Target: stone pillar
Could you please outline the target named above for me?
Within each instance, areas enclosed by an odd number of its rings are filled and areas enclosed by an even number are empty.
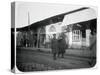
[[[69,37],[68,35],[69,39],[69,48],[71,48],[72,44],[72,32],[73,31],[69,32]]]
[[[86,29],[86,46],[89,47],[90,45],[90,29]]]
[[[37,43],[36,47],[39,48],[38,46],[39,44],[39,39],[40,33],[40,29],[38,29],[37,34]]]

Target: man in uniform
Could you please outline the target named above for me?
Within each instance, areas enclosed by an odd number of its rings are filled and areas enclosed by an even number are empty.
[[[56,38],[56,34],[53,34],[53,39],[51,41],[51,47],[53,55],[53,59],[56,60],[57,55],[58,51],[58,40]]]

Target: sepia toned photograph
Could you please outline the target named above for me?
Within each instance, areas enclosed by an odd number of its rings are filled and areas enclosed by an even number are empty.
[[[23,2],[13,2],[11,5],[11,30],[11,55],[11,69],[15,69],[16,68],[21,72],[28,72],[41,71],[62,70],[73,69],[90,68],[94,67],[96,63],[96,58],[97,38],[97,11],[92,7],[83,6],[79,5],[61,4],[45,3],[41,3]]]

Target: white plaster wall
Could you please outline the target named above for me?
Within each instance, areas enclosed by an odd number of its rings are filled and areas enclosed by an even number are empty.
[[[59,34],[59,33],[63,32],[61,30],[61,24],[60,26],[61,22],[59,22],[57,23],[51,24],[46,26],[46,42],[47,42],[51,41],[48,39],[50,38],[48,37],[53,38],[53,34],[56,34],[56,38],[58,38]],[[55,27],[56,31],[52,32],[49,31],[49,28],[53,25]]]

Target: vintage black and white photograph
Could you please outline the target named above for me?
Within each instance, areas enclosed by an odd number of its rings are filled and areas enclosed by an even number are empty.
[[[87,6],[75,5],[65,4],[45,3],[19,2],[15,2],[13,3],[12,4],[12,15],[15,15],[13,16],[12,17],[12,25],[11,32],[13,51],[12,49],[13,55],[12,53],[13,59],[15,58],[15,61],[12,61],[12,66],[16,65],[16,67],[19,71],[24,72],[44,71],[53,70],[60,70],[75,69],[88,68],[92,68],[96,63],[96,54],[97,26],[97,11],[91,7]]]

